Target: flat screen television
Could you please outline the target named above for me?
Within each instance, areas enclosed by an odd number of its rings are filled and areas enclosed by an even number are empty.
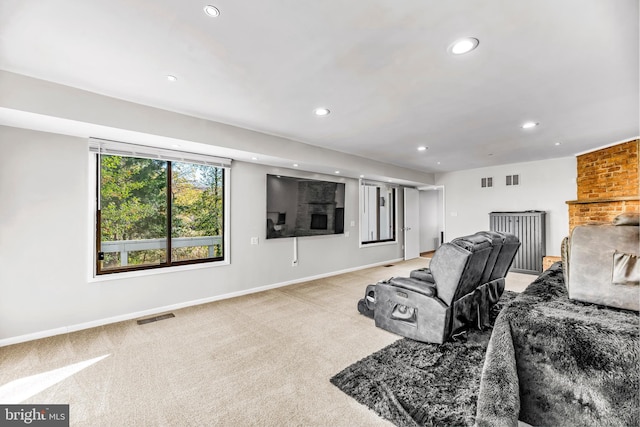
[[[267,174],[267,190],[266,235],[267,239],[323,235],[340,234],[344,233],[345,184],[320,180]]]

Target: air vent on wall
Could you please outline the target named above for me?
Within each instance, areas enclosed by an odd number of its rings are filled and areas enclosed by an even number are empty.
[[[519,185],[519,175],[507,175],[506,178],[506,185],[508,186],[512,186]]]
[[[491,187],[493,186],[493,182],[492,177],[488,177],[486,178],[481,178],[481,187],[483,188],[487,187]]]
[[[176,316],[172,313],[168,313],[166,314],[160,315],[149,318],[137,320],[137,324],[139,325],[143,325],[145,324],[167,319],[175,317]]]

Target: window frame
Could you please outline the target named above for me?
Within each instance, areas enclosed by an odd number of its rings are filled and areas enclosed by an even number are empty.
[[[383,245],[398,244],[398,186],[386,183],[366,180],[359,180],[359,219],[360,223],[359,232],[359,244],[361,248]],[[377,216],[376,214],[377,220],[378,236],[380,231],[380,217],[379,213],[380,209],[380,201],[381,187],[390,188],[393,192],[393,196],[391,201],[393,204],[393,208],[391,211],[392,217],[389,223],[393,225],[392,233],[392,237],[385,239],[380,239],[367,241],[363,241],[362,228],[362,218],[364,214],[364,210],[363,206],[364,200],[363,193],[366,186],[372,187],[376,187],[377,200],[376,207],[378,211]]]
[[[112,141],[105,141],[91,138],[89,155],[91,182],[91,193],[90,201],[92,217],[91,228],[92,241],[90,254],[92,267],[91,281],[96,281],[168,272],[179,270],[188,270],[196,268],[210,267],[230,264],[230,231],[229,216],[230,194],[230,168],[231,160],[206,155],[187,153]],[[165,263],[120,267],[101,270],[99,256],[101,245],[100,219],[101,212],[100,205],[100,160],[102,154],[166,161],[167,171],[166,175],[167,217],[167,235],[166,258]],[[221,237],[222,256],[175,261],[171,261],[172,220],[171,203],[172,163],[206,164],[221,169],[222,206],[221,211],[222,218]],[[134,155],[116,152],[119,146],[124,150],[139,149]],[[112,152],[102,152],[102,146],[105,142]],[[195,156],[196,161],[189,161],[190,156]],[[211,159],[209,163],[203,163],[202,159]],[[157,157],[160,152],[162,157]]]

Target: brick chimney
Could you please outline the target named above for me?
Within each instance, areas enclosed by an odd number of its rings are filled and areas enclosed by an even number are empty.
[[[638,179],[639,160],[638,153],[640,140],[634,140],[577,156],[577,200],[567,201],[569,208],[569,232],[576,226],[591,223],[609,223],[619,214],[625,212],[638,212],[640,208],[639,186]]]

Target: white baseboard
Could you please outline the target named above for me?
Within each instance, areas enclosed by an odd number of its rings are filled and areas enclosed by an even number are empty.
[[[101,326],[113,323],[135,319],[174,310],[236,297],[314,280],[365,269],[402,261],[402,257],[397,259],[391,260],[317,275],[258,287],[224,294],[155,308],[125,314],[81,323],[37,332],[3,339],[0,339],[0,347],[16,344],[29,341],[77,331]]]

